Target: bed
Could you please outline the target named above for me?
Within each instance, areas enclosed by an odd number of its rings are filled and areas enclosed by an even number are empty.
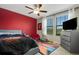
[[[0,55],[25,55],[23,54],[28,55],[33,55],[37,53],[38,52],[39,52],[38,46],[35,41],[31,38],[30,37],[26,37],[22,32],[21,30],[0,30]]]

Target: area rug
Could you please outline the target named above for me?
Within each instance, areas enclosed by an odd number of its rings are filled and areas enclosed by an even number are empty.
[[[42,42],[38,42],[40,53],[44,55],[48,55],[55,51],[59,46],[56,42],[56,44],[49,44],[45,42],[46,43]]]

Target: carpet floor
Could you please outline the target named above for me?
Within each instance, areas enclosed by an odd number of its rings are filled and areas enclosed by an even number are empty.
[[[39,46],[40,53],[44,55],[49,55],[50,54],[58,48],[60,46],[56,43],[52,44],[48,44],[47,42],[41,42],[39,41],[37,42]]]

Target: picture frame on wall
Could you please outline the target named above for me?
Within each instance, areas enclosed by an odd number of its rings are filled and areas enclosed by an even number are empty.
[[[38,23],[38,30],[42,30],[42,23]]]

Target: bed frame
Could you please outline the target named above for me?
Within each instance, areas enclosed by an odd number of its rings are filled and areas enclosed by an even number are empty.
[[[23,34],[21,30],[0,30],[0,34]]]

